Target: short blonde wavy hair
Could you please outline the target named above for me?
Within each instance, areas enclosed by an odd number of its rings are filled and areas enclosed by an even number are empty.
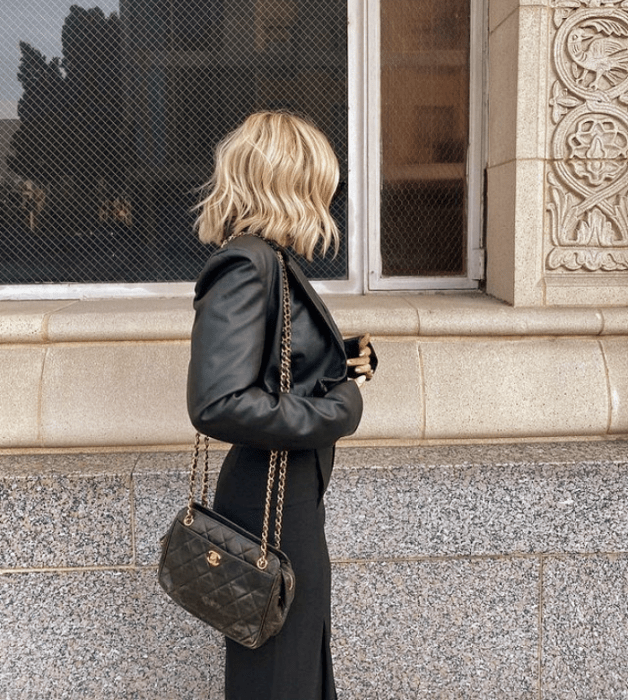
[[[251,115],[234,131],[225,137],[216,148],[214,175],[204,187],[205,195],[196,208],[201,210],[196,223],[201,242],[221,244],[227,236],[248,232],[258,234],[283,246],[291,246],[298,253],[311,260],[318,244],[323,256],[332,243],[337,252],[339,240],[338,230],[329,210],[339,179],[338,161],[327,139],[319,129],[301,117],[285,112],[260,112]]]

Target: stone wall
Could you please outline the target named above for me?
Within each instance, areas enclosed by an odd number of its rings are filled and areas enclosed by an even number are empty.
[[[345,337],[370,331],[380,360],[375,379],[364,387],[365,412],[352,444],[457,440],[596,437],[616,437],[628,434],[628,307],[514,308],[478,293],[466,294],[325,297]],[[0,302],[0,449],[109,448],[190,444],[194,434],[186,411],[185,393],[192,311],[189,299],[125,299],[121,300]]]
[[[333,649],[340,700],[364,700],[546,698],[565,700],[624,698],[628,681],[628,442],[616,441],[412,448],[341,448],[327,500],[327,530],[334,571]],[[185,498],[188,454],[167,452],[0,456],[3,546],[0,550],[0,603],[2,610],[0,697],[4,700],[60,699],[219,700],[222,696],[222,646],[220,637],[171,603],[156,584],[158,539]],[[224,453],[212,451],[212,468],[217,468]]]

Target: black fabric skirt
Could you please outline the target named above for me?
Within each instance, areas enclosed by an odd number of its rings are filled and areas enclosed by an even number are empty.
[[[282,631],[256,650],[248,649],[228,639],[226,643],[225,700],[336,700],[330,649],[330,563],[324,531],[325,514],[323,500],[324,488],[315,450],[289,452],[281,547],[291,560],[296,578],[295,597]],[[261,535],[269,452],[235,445],[229,452],[222,466],[215,495],[214,509],[257,535]],[[271,533],[274,529],[274,518],[271,522]]]

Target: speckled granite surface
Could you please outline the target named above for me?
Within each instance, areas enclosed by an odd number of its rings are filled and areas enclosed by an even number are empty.
[[[624,463],[532,464],[528,462],[515,464],[472,466],[419,466],[344,469],[337,471],[327,498],[327,532],[332,556],[338,558],[374,558],[564,552],[628,551],[628,455]]]
[[[553,464],[591,462],[614,462],[626,463],[628,459],[628,440],[620,439],[611,441],[589,441],[510,443],[481,445],[477,444],[461,444],[442,446],[404,447],[384,447],[362,448],[340,447],[336,453],[336,467],[341,469],[345,467],[394,467],[419,465],[432,466],[504,465],[529,463],[542,464],[549,463]]]
[[[552,558],[544,563],[543,588],[543,651],[542,668],[543,700],[587,700],[591,699],[618,700],[628,697],[628,555],[609,554],[586,557],[569,557]]]
[[[137,457],[133,455],[114,454],[110,455],[65,455],[0,457],[0,531],[2,539],[0,550],[0,569],[130,565],[133,560],[131,473]]]
[[[398,700],[442,698],[459,699],[532,698],[537,684],[538,610],[538,561],[523,559],[503,560],[491,559],[474,561],[374,562],[334,567],[334,604],[332,614],[339,699],[365,698]]]
[[[2,657],[0,665],[0,697],[7,700],[113,700],[171,698],[197,700],[220,696],[222,641],[213,631],[184,612],[166,598],[159,589],[154,571],[119,571],[100,571],[12,574],[0,576],[0,608],[2,612]]]
[[[160,548],[159,539],[166,531],[176,513],[187,504],[189,481],[189,470],[192,452],[188,453],[163,453],[140,455],[134,475],[137,560],[140,565],[157,564]],[[218,474],[219,467],[226,453],[222,451],[209,451],[210,474],[209,481],[210,488],[209,492],[210,502],[213,497],[213,490]],[[200,494],[200,472],[198,473],[196,494]],[[197,467],[202,470],[202,460]]]
[[[333,642],[339,700],[470,700],[611,700],[628,698],[628,442],[612,442],[407,448],[338,449],[337,466],[327,500],[328,537],[334,565],[333,602]],[[159,538],[186,497],[189,453],[0,456],[0,534],[4,546],[0,550],[0,700],[127,700],[221,700],[223,644],[217,635],[176,607],[160,590],[155,577]],[[210,459],[212,485],[225,452],[212,450]]]

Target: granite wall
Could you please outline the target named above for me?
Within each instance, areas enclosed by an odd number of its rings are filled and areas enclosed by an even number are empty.
[[[628,698],[628,442],[602,442],[408,448],[341,448],[327,502],[329,546],[334,565],[333,626],[334,659],[340,700],[479,699],[608,700]],[[0,489],[2,493],[0,565],[0,699],[5,700],[129,700],[220,700],[223,647],[219,636],[168,601],[156,582],[158,539],[185,498],[187,460],[185,453],[127,453],[0,456]],[[223,453],[215,450],[211,463],[217,468]]]

